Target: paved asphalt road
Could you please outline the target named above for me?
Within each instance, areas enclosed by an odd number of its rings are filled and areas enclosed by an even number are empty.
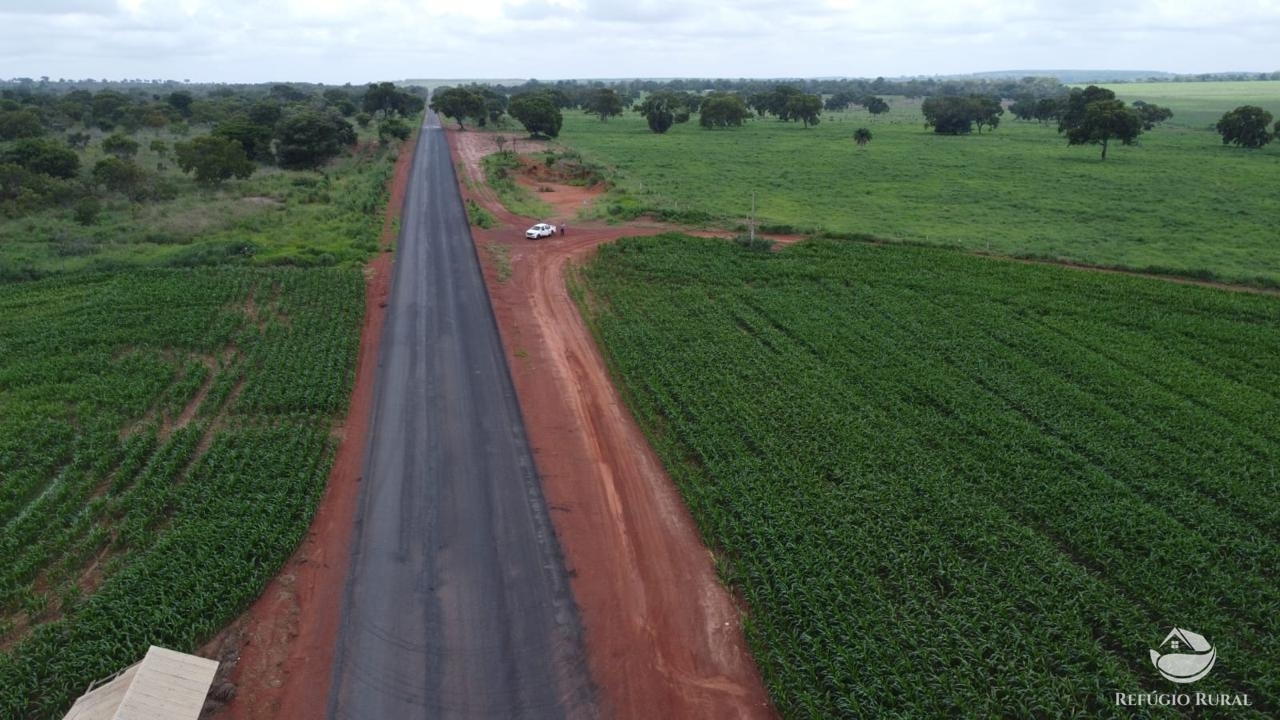
[[[477,262],[444,133],[436,116],[430,114],[420,136],[407,194],[380,357],[374,413],[329,702],[329,717],[344,720],[414,720],[430,718],[594,718],[595,697],[586,666],[580,626],[561,555],[545,506],[495,322]]]

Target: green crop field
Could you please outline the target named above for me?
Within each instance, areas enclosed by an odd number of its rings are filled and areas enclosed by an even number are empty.
[[[0,718],[57,717],[92,682],[138,661],[150,643],[192,650],[247,607],[304,536],[325,481],[332,452],[331,425],[346,408],[363,312],[363,278],[356,269],[275,269],[218,268],[73,275],[0,287],[0,460],[0,626]]]
[[[1116,707],[1113,694],[1183,691],[1157,675],[1148,656],[1174,625],[1202,633],[1214,643],[1220,660],[1195,692],[1247,694],[1252,706],[1231,717],[1274,717],[1280,710],[1280,677],[1274,670],[1280,632],[1280,492],[1280,298],[988,258],[943,249],[830,240],[811,240],[774,253],[750,252],[728,242],[665,235],[604,245],[574,280],[575,291],[633,410],[676,481],[728,581],[746,601],[746,635],[783,717],[1163,717],[1165,709]]]
[[[1223,113],[1241,105],[1256,105],[1268,110],[1280,120],[1280,81],[1236,81],[1232,82],[1176,82],[1101,84],[1117,93],[1117,97],[1128,102],[1142,100],[1171,108],[1176,115],[1168,122],[1172,126],[1205,129],[1214,125]]]
[[[746,224],[754,192],[758,219],[767,229],[871,235],[879,238],[1229,279],[1280,284],[1280,251],[1275,227],[1280,208],[1274,180],[1280,172],[1280,143],[1255,152],[1224,146],[1214,132],[1175,124],[1194,112],[1220,114],[1253,97],[1280,116],[1280,84],[1257,82],[1228,97],[1194,95],[1200,87],[1210,94],[1228,83],[1155,84],[1146,99],[1174,106],[1174,124],[1142,135],[1139,146],[1113,148],[1103,163],[1097,147],[1068,147],[1055,128],[1017,121],[1007,114],[995,132],[955,137],[937,135],[924,128],[918,102],[892,97],[893,111],[876,119],[865,112],[825,113],[816,129],[765,118],[736,129],[703,130],[694,119],[661,135],[652,134],[634,111],[606,122],[568,110],[559,140],[593,162],[612,168],[617,187],[597,211],[604,217],[626,218],[647,211],[680,221]],[[852,141],[853,131],[862,125],[873,131],[873,140],[861,150]],[[1140,99],[1137,85],[1115,86],[1125,100]]]

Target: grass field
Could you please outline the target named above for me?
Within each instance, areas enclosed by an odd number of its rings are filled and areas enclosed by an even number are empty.
[[[719,241],[665,235],[603,246],[576,281],[584,310],[634,411],[676,481],[719,562],[722,574],[745,598],[748,639],[778,708],[786,718],[881,717],[1163,717],[1164,709],[1116,707],[1113,694],[1183,691],[1157,675],[1148,656],[1174,625],[1203,633],[1216,645],[1221,660],[1195,692],[1247,693],[1253,706],[1230,717],[1274,717],[1280,710],[1280,678],[1274,671],[1280,624],[1280,505],[1276,474],[1280,461],[1280,300],[1268,297],[981,257],[933,248],[818,239],[767,254]]]
[[[1241,82],[1140,83],[1103,84],[1125,101],[1141,100],[1172,108],[1176,114],[1169,122],[1170,126],[1206,129],[1214,125],[1223,113],[1241,105],[1249,104],[1264,107],[1280,120],[1280,81],[1239,81]]]
[[[960,137],[938,136],[923,127],[918,102],[895,98],[893,111],[876,119],[864,112],[826,113],[816,129],[770,119],[753,121],[739,129],[707,131],[693,121],[653,135],[634,111],[606,122],[570,110],[559,139],[594,162],[613,168],[617,187],[598,212],[620,218],[653,211],[676,220],[745,224],[755,193],[758,221],[775,229],[873,235],[880,238],[1222,278],[1280,284],[1280,248],[1276,244],[1275,219],[1280,216],[1280,196],[1273,181],[1280,171],[1280,143],[1255,152],[1222,146],[1218,135],[1201,129],[1164,126],[1142,136],[1139,146],[1113,148],[1103,163],[1097,147],[1068,147],[1055,128],[1005,118],[997,132]],[[1270,105],[1280,117],[1280,83],[1256,83],[1228,98],[1196,97],[1196,88],[1222,89],[1213,84],[1155,85],[1148,100],[1172,104],[1177,121],[1188,108],[1214,107],[1217,114],[1237,106],[1246,92],[1277,95]],[[850,139],[858,126],[871,128],[875,139],[861,150]],[[1126,99],[1138,99],[1137,86],[1123,86]]]
[[[363,277],[356,269],[275,269],[219,268],[70,275],[0,288],[0,441],[0,594],[0,718],[55,718],[90,683],[138,661],[150,643],[191,651],[245,609],[302,539],[323,488],[332,452],[331,425],[346,408],[363,308]]]

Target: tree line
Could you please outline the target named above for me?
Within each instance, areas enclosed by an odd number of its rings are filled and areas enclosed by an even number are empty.
[[[365,88],[340,87],[301,89],[292,85],[249,86],[247,91],[218,86],[202,91],[183,88],[160,94],[138,87],[92,91],[77,87],[59,89],[6,88],[0,92],[0,212],[12,216],[42,207],[80,203],[89,208],[99,196],[117,193],[136,201],[170,198],[177,192],[162,174],[168,161],[206,186],[251,175],[258,166],[268,164],[288,169],[317,169],[357,141],[356,125],[367,127],[375,120],[382,141],[408,137],[412,129],[406,119],[420,113],[426,103],[421,94],[378,82]],[[95,136],[100,137],[101,158],[83,170],[82,159]],[[159,160],[154,172],[136,162],[144,145]]]
[[[431,109],[457,121],[461,129],[468,120],[480,126],[503,122],[507,113],[536,137],[556,138],[562,125],[564,109],[578,109],[607,121],[631,108],[644,117],[651,131],[660,134],[698,114],[700,126],[710,129],[737,127],[753,117],[772,117],[808,127],[819,124],[821,113],[861,106],[874,116],[889,111],[889,104],[880,96],[843,91],[827,97],[784,83],[748,94],[718,90],[701,92],[667,89],[653,90],[637,101],[615,87],[598,84],[543,86],[506,96],[500,86],[474,85],[440,88],[432,95]],[[1054,123],[1069,145],[1099,145],[1104,161],[1113,142],[1131,146],[1141,134],[1174,117],[1171,109],[1137,99],[1127,106],[1112,90],[1092,85],[1085,88],[1062,88],[1059,94],[1042,96],[1026,92],[1011,101],[990,93],[946,94],[926,97],[920,105],[925,127],[939,134],[958,135],[997,129],[1007,109],[1016,119],[1048,125]],[[1247,147],[1261,147],[1280,134],[1280,122],[1274,133],[1266,128],[1272,117],[1260,108],[1245,106],[1225,114],[1217,127],[1225,142]],[[854,139],[861,147],[871,140],[871,131],[860,127]]]

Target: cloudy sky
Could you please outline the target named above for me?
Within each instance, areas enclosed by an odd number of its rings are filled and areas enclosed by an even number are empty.
[[[189,79],[195,81],[259,82],[285,80],[335,83],[412,78],[474,78],[773,77],[942,75],[1013,69],[1134,69],[1185,73],[1280,70],[1280,0],[975,0],[220,0],[0,0],[0,77]]]

